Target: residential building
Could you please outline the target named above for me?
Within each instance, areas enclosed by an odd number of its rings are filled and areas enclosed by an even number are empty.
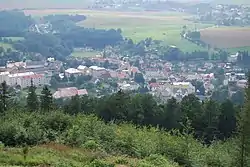
[[[78,69],[81,73],[82,71],[82,74],[86,75],[90,75],[90,69],[86,66],[80,65],[79,67],[78,65],[77,71]]]
[[[9,74],[10,74],[7,70],[7,72],[1,72],[0,75],[0,83],[3,83],[4,81],[8,82],[6,81]]]
[[[247,80],[240,80],[237,82],[237,86],[241,88],[245,88],[247,85]]]
[[[149,68],[145,69],[145,77],[150,80],[152,78],[159,78],[163,77],[163,73],[160,71],[158,70],[160,69],[154,68]]]
[[[65,70],[65,74],[68,78],[69,77],[72,75],[74,75],[76,77],[82,74],[82,72],[77,69],[73,68],[68,68],[70,69]]]
[[[184,92],[188,94],[192,94],[195,93],[195,87],[189,82],[175,82],[170,86],[171,88],[173,93],[178,92]]]
[[[51,76],[44,74],[39,74],[32,72],[25,72],[27,73],[22,73],[10,74],[6,77],[6,81],[7,85],[11,86],[15,86],[19,85],[22,88],[26,88],[30,86],[31,84],[31,79],[33,82],[34,86],[38,86],[37,87],[45,85],[49,85],[51,78]]]
[[[101,67],[95,66],[90,66],[89,68],[91,71],[92,76],[96,78],[100,77],[101,75],[106,73],[106,69]]]

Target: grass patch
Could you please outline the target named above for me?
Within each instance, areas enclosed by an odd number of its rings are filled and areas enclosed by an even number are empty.
[[[23,37],[5,37],[3,38],[10,39],[13,41],[25,40],[24,39]]]
[[[100,55],[100,53],[96,51],[74,51],[72,54],[73,57],[80,58],[86,58],[95,57],[96,55]]]
[[[5,50],[9,48],[12,49],[13,49],[12,45],[11,44],[7,44],[2,42],[0,42],[0,47],[3,47]]]

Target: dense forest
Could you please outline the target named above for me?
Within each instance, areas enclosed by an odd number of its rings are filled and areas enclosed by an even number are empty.
[[[1,19],[0,26],[0,37],[19,37],[23,35],[26,31],[28,31],[29,26],[33,24],[34,22],[34,20],[29,16],[24,16],[26,15],[22,12],[16,11],[0,11],[0,21]]]

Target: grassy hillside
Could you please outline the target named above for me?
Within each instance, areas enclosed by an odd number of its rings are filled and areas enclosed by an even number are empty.
[[[25,148],[5,148],[0,151],[0,167],[4,167],[9,166],[7,167],[22,166],[39,166],[70,167],[104,167],[120,167],[141,166],[148,165],[152,167],[163,167],[167,164],[167,167],[178,167],[178,165],[170,162],[169,160],[162,156],[156,155],[152,155],[143,159],[134,158],[123,156],[119,156],[109,155],[102,152],[79,148],[74,148],[64,145],[53,143],[45,144],[37,146],[30,147],[26,159],[24,158],[23,149]]]

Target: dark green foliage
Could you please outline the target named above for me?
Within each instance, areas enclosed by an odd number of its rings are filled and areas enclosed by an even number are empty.
[[[36,92],[36,88],[33,84],[33,82],[31,79],[31,86],[29,87],[27,99],[27,107],[28,111],[33,112],[38,111],[39,107],[39,103],[38,98]]]
[[[123,40],[123,39],[120,33],[117,31],[113,29],[108,30],[94,29],[90,29],[79,27],[75,27],[77,28],[72,29],[69,31],[64,33],[60,33],[59,36],[62,40],[69,41],[71,41],[72,42],[74,47],[89,47],[93,48],[98,49],[104,48],[106,45],[110,45],[112,46]]]
[[[11,36],[18,37],[22,36],[24,32],[28,30],[29,26],[33,23],[33,21],[30,16],[24,16],[26,15],[22,12],[18,11],[0,11],[0,21],[1,19],[0,28],[0,37],[9,37]]]
[[[40,103],[41,111],[49,112],[52,108],[53,103],[53,99],[52,94],[49,89],[48,86],[44,86],[44,87],[41,93],[40,98]]]
[[[218,130],[220,131],[222,138],[229,138],[235,132],[236,128],[236,110],[231,101],[227,100],[228,101],[223,102],[220,107],[219,125]]]
[[[74,95],[71,99],[69,104],[65,106],[65,112],[66,112],[73,115],[76,114],[80,113],[81,111],[81,103],[80,98],[77,94],[75,97]]]
[[[181,116],[180,108],[179,104],[176,99],[172,98],[173,99],[168,100],[167,104],[163,106],[163,113],[164,111],[163,118],[163,124],[165,128],[169,130],[174,129],[179,129],[180,127],[180,123],[182,115]]]
[[[75,82],[76,78],[72,73],[69,78],[70,83],[71,82]]]
[[[245,103],[243,108],[240,114],[239,113],[238,128],[238,140],[239,138],[238,145],[238,153],[235,161],[237,165],[235,166],[240,167],[245,167],[249,166],[250,147],[250,139],[249,141],[250,135],[250,72],[248,75],[248,84],[246,89],[245,90]]]
[[[135,73],[134,79],[135,81],[136,82],[140,84],[144,84],[145,80],[142,73]]]
[[[9,98],[7,85],[5,81],[2,83],[1,82],[0,91],[0,112],[4,112],[6,111],[8,106],[7,105],[7,99]]]
[[[81,98],[77,96],[72,98],[67,105],[64,106],[64,111],[72,115],[80,113],[91,114],[95,114],[106,122],[113,121],[118,123],[126,121],[127,122],[131,122],[137,125],[158,126],[167,130],[177,129],[182,130],[181,123],[185,125],[187,117],[191,122],[191,126],[194,130],[195,137],[202,139],[207,143],[209,143],[217,139],[226,139],[232,136],[235,129],[236,111],[232,103],[230,102],[220,104],[210,100],[201,103],[195,95],[191,95],[184,97],[180,103],[173,98],[168,100],[166,104],[157,104],[156,100],[150,94],[138,94],[134,95],[120,91],[118,93],[100,98],[92,98],[86,96]]]

